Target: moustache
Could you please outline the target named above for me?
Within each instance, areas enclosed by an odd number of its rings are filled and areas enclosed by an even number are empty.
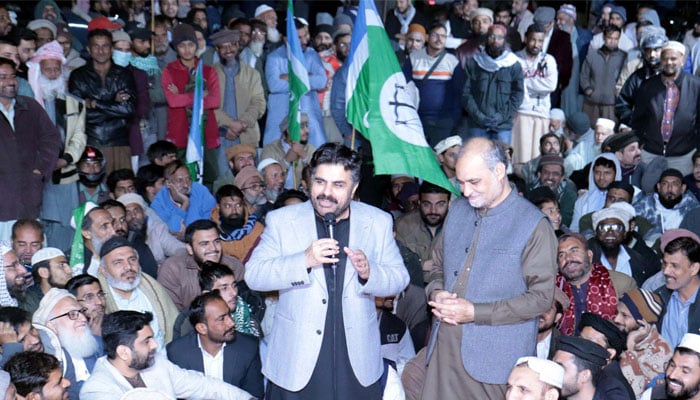
[[[317,196],[316,199],[320,201],[320,200],[324,200],[329,201],[335,204],[338,204],[338,200],[331,196],[327,196],[323,194],[321,194]]]

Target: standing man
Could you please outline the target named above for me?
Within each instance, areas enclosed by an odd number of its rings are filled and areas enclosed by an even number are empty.
[[[73,71],[70,76],[69,85],[70,93],[84,100],[87,110],[85,126],[85,131],[88,145],[98,147],[105,156],[106,164],[105,168],[107,174],[116,169],[131,168],[131,152],[127,127],[136,109],[136,90],[132,73],[112,62],[112,35],[108,30],[96,29],[89,33],[88,51],[91,57],[91,62]]]
[[[503,149],[493,141],[475,137],[466,143],[460,154],[456,167],[458,180],[465,198],[455,199],[441,232],[436,241],[432,258],[435,266],[430,273],[430,282],[426,289],[436,320],[428,348],[428,368],[422,399],[454,399],[458,398],[489,399],[504,398],[509,372],[519,357],[535,354],[538,317],[552,306],[554,294],[556,238],[549,222],[534,206],[512,190],[506,175],[506,155]],[[441,372],[447,369],[453,371],[448,374]],[[508,225],[508,234],[502,229]],[[493,348],[502,349],[494,354]]]
[[[380,399],[382,391],[380,379],[384,369],[381,357],[379,331],[373,297],[395,295],[407,286],[409,278],[393,236],[390,216],[362,203],[351,200],[359,184],[360,156],[343,145],[328,143],[318,148],[311,161],[311,201],[281,208],[270,213],[260,242],[246,265],[246,280],[251,289],[263,291],[280,290],[274,329],[269,340],[269,349],[263,361],[263,373],[269,380],[269,399],[333,398],[338,399]],[[292,234],[296,240],[284,240]]]
[[[469,115],[469,136],[489,137],[510,144],[513,118],[523,100],[523,72],[517,57],[505,47],[506,28],[502,25],[492,25],[488,31],[488,38],[486,48],[467,61],[465,68],[466,75],[462,98],[462,102]]]
[[[642,161],[648,163],[658,157],[666,158],[669,168],[675,168],[685,175],[692,172],[691,156],[695,149],[698,132],[698,104],[700,93],[700,78],[684,72],[686,49],[684,45],[675,41],[668,41],[661,51],[661,74],[650,78],[643,83],[636,93],[637,100],[629,123],[641,139],[642,151]]]
[[[17,95],[18,85],[14,61],[0,57],[0,105],[2,105],[2,117],[0,121],[0,182],[0,193],[3,193],[3,205],[0,209],[0,240],[9,240],[12,225],[19,219],[38,219],[41,207],[44,183],[51,178],[51,174],[57,163],[61,139],[58,130],[44,110],[34,99]]]
[[[549,128],[549,115],[551,106],[550,99],[550,93],[556,89],[558,71],[555,59],[542,51],[545,34],[544,26],[537,24],[532,24],[526,32],[525,49],[516,53],[523,71],[524,83],[523,81],[524,91],[523,101],[516,112],[513,124],[513,164],[516,168],[540,155],[538,144],[541,137],[547,133]]]
[[[403,66],[403,71],[407,81],[415,82],[419,92],[421,101],[418,112],[428,142],[432,147],[442,140],[450,136],[461,114],[460,105],[454,99],[458,98],[464,84],[464,71],[461,67],[458,59],[454,55],[447,53],[445,49],[446,37],[446,27],[438,22],[431,25],[428,30],[428,41],[424,48],[414,52],[409,56]]]

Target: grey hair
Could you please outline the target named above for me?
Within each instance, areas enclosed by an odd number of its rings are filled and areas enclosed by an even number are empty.
[[[485,139],[489,142],[485,149],[478,154],[484,161],[489,170],[494,171],[496,166],[500,163],[507,167],[508,163],[508,158],[506,152],[505,145],[499,142],[489,139]],[[468,150],[470,140],[462,146],[457,157],[459,158],[463,157]]]

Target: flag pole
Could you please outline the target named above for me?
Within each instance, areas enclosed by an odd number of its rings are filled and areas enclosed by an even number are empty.
[[[153,32],[155,28],[155,0],[151,0],[151,27],[150,31]],[[155,39],[152,34],[151,37],[151,54],[154,55],[155,53]]]
[[[356,131],[354,127],[352,129],[351,142],[350,146],[351,150],[355,151],[355,147]]]

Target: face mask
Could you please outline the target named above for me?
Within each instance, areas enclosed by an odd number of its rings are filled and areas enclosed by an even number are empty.
[[[114,63],[120,66],[125,67],[129,64],[131,57],[132,57],[131,52],[126,52],[117,50],[113,50],[112,55],[112,59]]]

